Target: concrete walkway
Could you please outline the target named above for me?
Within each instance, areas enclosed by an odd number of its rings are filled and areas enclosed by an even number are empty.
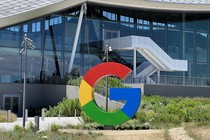
[[[82,123],[80,118],[78,117],[59,117],[61,118],[55,117],[45,117],[43,122],[41,119],[41,116],[39,119],[39,130],[46,130],[50,129],[52,124],[56,124],[62,126],[67,126],[68,124],[75,125],[80,124]],[[10,123],[0,123],[0,131],[9,131],[13,130],[14,126],[16,125],[23,126],[23,120],[22,118],[18,118],[17,121]],[[26,128],[28,128],[30,122],[34,123],[35,118],[30,117],[26,123]]]

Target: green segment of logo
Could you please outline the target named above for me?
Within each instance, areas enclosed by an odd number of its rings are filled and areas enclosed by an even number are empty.
[[[115,125],[123,123],[129,120],[130,118],[120,110],[116,112],[106,112],[99,108],[96,104],[94,100],[91,101],[84,106],[82,107],[84,111],[90,118],[99,123],[101,123],[105,125]]]

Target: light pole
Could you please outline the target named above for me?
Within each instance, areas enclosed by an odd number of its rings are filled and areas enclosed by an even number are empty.
[[[31,49],[35,49],[35,46],[31,43],[33,42],[29,37],[28,39],[27,34],[25,34],[24,37],[24,39],[21,45],[23,47],[19,53],[22,55],[22,54],[25,50],[25,58],[24,73],[24,78],[23,93],[23,127],[25,127],[25,119],[26,121],[25,115],[26,117],[25,113],[25,109],[26,105],[25,107],[26,101],[26,97],[25,99],[26,93],[26,87],[27,71],[27,47],[29,47]]]
[[[106,112],[108,112],[108,94],[109,96],[108,92],[109,94],[108,88],[109,90],[108,83],[108,76],[106,76]],[[110,61],[109,60],[109,52],[113,51],[112,50],[111,46],[107,45],[106,44],[105,52],[106,62]]]

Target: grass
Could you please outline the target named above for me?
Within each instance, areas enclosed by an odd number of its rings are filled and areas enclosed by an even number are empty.
[[[8,116],[7,111],[3,110],[0,110],[0,123],[4,122],[8,122]],[[17,116],[13,113],[11,115],[11,121],[13,122],[17,120]]]

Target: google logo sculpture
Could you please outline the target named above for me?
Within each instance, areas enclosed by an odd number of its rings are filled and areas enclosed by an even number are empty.
[[[139,88],[110,88],[110,100],[125,100],[126,102],[122,109],[118,111],[114,112],[107,112],[102,110],[96,103],[94,99],[94,88],[99,80],[105,77],[110,75],[120,77],[118,78],[123,79],[127,77],[132,71],[132,70],[125,66],[121,64],[113,62],[105,62],[107,63],[102,63],[98,65],[97,65],[88,71],[84,77],[80,85],[79,97],[80,103],[84,112],[93,120],[99,123],[106,125],[115,125],[123,123],[127,121],[134,116],[140,104],[141,98],[141,89]]]

